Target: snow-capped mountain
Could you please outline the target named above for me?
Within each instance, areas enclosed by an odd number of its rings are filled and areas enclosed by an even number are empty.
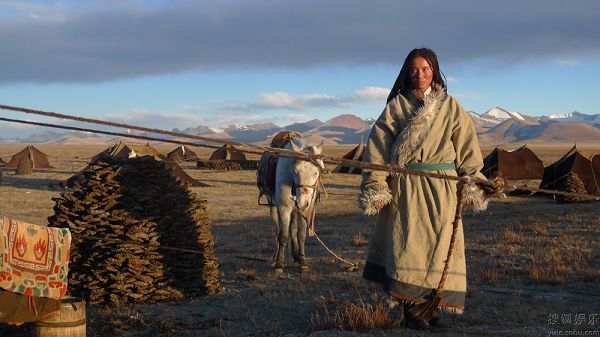
[[[497,120],[501,120],[512,119],[510,118],[521,120],[525,120],[525,116],[524,118],[520,113],[516,112],[511,112],[499,107],[495,107],[491,109],[482,114],[481,117],[493,120],[495,119]]]
[[[600,114],[593,115],[589,115],[581,113],[574,111],[574,112],[562,114],[553,114],[547,117],[557,122],[565,122],[586,124],[596,126],[600,126]]]
[[[480,115],[475,112],[471,111],[467,111],[467,114],[470,116],[474,123],[478,131],[493,127],[496,125],[500,124],[503,120],[494,118],[495,117],[484,116]]]

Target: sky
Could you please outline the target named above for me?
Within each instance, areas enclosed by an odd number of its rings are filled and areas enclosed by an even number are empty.
[[[586,114],[600,114],[596,93],[600,90],[600,2],[595,0],[572,1],[567,6],[563,0],[500,1],[434,0],[410,1],[388,0],[220,0],[210,1],[170,0],[0,1],[0,104],[43,110],[165,129],[201,126],[222,127],[232,124],[274,123],[281,126],[316,119],[324,121],[341,114],[353,114],[363,118],[377,118],[385,106],[385,100],[406,56],[413,48],[428,47],[436,52],[448,83],[449,94],[457,98],[466,110],[482,113],[497,106],[526,115],[537,116],[577,111]],[[0,122],[0,138],[21,137],[39,129]],[[67,122],[0,110],[0,117],[68,124]]]

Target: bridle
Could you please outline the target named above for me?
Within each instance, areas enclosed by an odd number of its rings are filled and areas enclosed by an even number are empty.
[[[292,196],[295,196],[294,203],[295,207],[299,210],[298,201],[298,195],[297,191],[304,189],[310,189],[311,197],[311,204],[314,204],[316,202],[321,186],[322,186],[321,181],[322,168],[316,160],[315,161],[311,160],[310,162],[318,168],[319,168],[319,173],[317,178],[314,184],[296,184],[294,180],[292,183]]]

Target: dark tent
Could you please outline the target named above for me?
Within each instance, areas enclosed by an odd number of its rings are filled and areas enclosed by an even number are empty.
[[[209,185],[201,182],[193,178],[186,173],[177,163],[173,162],[164,162],[167,167],[171,168],[171,172],[177,179],[190,186],[191,187],[206,187],[211,185]]]
[[[360,144],[345,155],[342,157],[345,159],[358,161],[362,161],[365,149],[365,144]],[[343,166],[339,165],[332,171],[335,173],[341,173],[362,174],[362,168]]]
[[[4,167],[12,168],[16,168],[23,157],[27,157],[31,161],[32,169],[45,168],[53,168],[50,164],[47,155],[42,152],[32,145],[29,145],[16,154],[12,156],[11,160]]]
[[[136,157],[153,156],[157,160],[163,160],[167,158],[159,152],[148,143],[144,144],[127,144],[123,142],[118,142],[118,143],[108,148],[102,152],[92,157],[91,160],[94,161],[98,160],[102,154],[106,154],[120,159]]]
[[[211,161],[224,160],[237,161],[241,161],[246,160],[244,153],[240,151],[231,145],[225,144],[220,148],[213,152],[209,160]]]
[[[176,162],[183,161],[194,161],[198,160],[198,157],[195,152],[194,152],[188,147],[184,145],[181,145],[172,151],[167,154],[167,159],[170,161]]]
[[[578,177],[583,183],[588,194],[600,194],[599,186],[600,184],[600,159],[598,159],[598,155],[594,155],[580,151],[575,146],[570,150],[559,160],[545,168],[543,178],[539,188],[554,190],[560,189],[563,178],[570,172],[576,173]],[[595,163],[591,160],[594,159]]]
[[[127,144],[120,142],[91,158],[91,165],[105,156],[121,159],[126,159],[136,157],[152,156],[156,160],[162,161],[167,159],[155,149],[148,144],[143,145]],[[173,162],[165,161],[166,166],[171,169],[171,173],[182,182],[192,187],[201,187],[210,186],[194,179],[185,172],[177,163]],[[63,188],[70,188],[74,187],[75,183],[81,183],[86,179],[81,172],[80,172],[67,179],[57,184],[58,187]]]
[[[19,161],[16,168],[15,175],[28,175],[33,173],[33,164],[31,160],[30,160],[28,156],[22,156]]]
[[[487,178],[501,177],[506,180],[542,179],[544,172],[543,162],[536,156],[534,152],[525,145],[511,151],[508,151],[498,146],[487,156],[484,159],[484,166],[482,172]]]

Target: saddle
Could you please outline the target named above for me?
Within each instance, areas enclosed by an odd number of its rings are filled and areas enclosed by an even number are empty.
[[[273,206],[271,200],[275,193],[275,177],[278,157],[266,151],[261,157],[257,171],[257,185],[259,189],[258,204],[263,205]],[[302,137],[299,133],[291,131],[281,131],[272,138],[270,145],[271,148],[284,148],[288,143],[294,139],[301,139]],[[268,196],[266,204],[261,204],[260,200],[263,195]]]

